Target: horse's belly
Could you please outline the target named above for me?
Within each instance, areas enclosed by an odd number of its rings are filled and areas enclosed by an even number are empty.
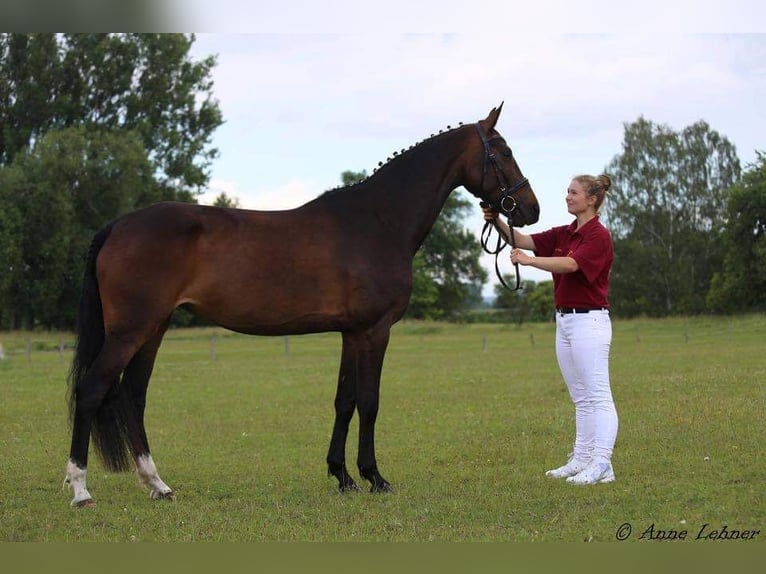
[[[385,294],[376,289],[356,289],[351,292],[338,286],[317,286],[306,288],[296,285],[265,284],[245,290],[220,287],[200,296],[190,297],[182,302],[193,312],[224,327],[239,332],[258,335],[273,335],[300,334],[361,329],[374,324],[385,314],[398,307],[406,307],[407,297],[400,303],[391,293]]]

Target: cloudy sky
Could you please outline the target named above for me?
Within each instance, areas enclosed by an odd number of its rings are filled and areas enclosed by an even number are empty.
[[[379,161],[447,126],[478,121],[502,101],[505,105],[497,127],[514,150],[523,172],[532,182],[541,204],[541,219],[531,232],[570,221],[564,205],[564,191],[572,175],[601,172],[621,148],[624,124],[642,117],[678,130],[700,119],[733,142],[744,165],[754,160],[756,150],[766,150],[766,35],[756,33],[766,20],[764,2],[643,2],[641,12],[629,12],[617,3],[537,1],[533,13],[511,1],[476,0],[469,2],[410,0],[412,19],[392,21],[389,14],[409,4],[400,0],[369,4],[339,0],[290,3],[290,11],[258,1],[223,0],[198,6],[191,26],[199,31],[193,56],[217,55],[214,92],[227,122],[216,131],[214,144],[221,152],[212,169],[210,191],[200,201],[211,202],[221,191],[237,198],[243,208],[276,209],[295,207],[338,184],[344,170],[371,172]],[[570,5],[610,6],[609,14],[574,12]],[[478,206],[465,225],[478,235],[482,223]],[[548,277],[526,267],[521,276],[538,280]],[[489,270],[493,262],[488,255],[483,261]],[[465,4],[476,7],[472,15]]]

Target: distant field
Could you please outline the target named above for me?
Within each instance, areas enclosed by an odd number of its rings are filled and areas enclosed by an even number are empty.
[[[614,459],[617,483],[579,488],[544,477],[544,470],[562,463],[572,441],[573,413],[553,356],[553,323],[517,326],[403,323],[394,328],[384,369],[376,441],[379,469],[397,491],[391,495],[337,494],[336,481],[327,476],[324,462],[333,420],[333,403],[340,348],[339,334],[280,338],[245,337],[219,329],[169,331],[164,341],[149,391],[146,428],[161,475],[177,493],[176,502],[151,501],[131,474],[106,474],[93,455],[87,482],[98,506],[80,511],[69,508],[71,493],[61,490],[70,443],[64,392],[73,335],[50,333],[0,333],[6,359],[0,361],[0,541],[615,541],[618,532],[635,542],[648,532],[688,531],[688,542],[713,530],[762,530],[755,540],[766,541],[764,510],[766,387],[766,316],[615,321],[610,372],[621,424]],[[356,416],[347,447],[348,466],[356,477]]]

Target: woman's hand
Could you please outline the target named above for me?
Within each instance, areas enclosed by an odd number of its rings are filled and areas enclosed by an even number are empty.
[[[498,212],[494,210],[490,207],[481,207],[484,216],[484,220],[493,223],[495,223],[499,214]]]
[[[511,262],[514,264],[518,264],[526,266],[530,264],[533,258],[520,249],[516,248],[511,250]]]

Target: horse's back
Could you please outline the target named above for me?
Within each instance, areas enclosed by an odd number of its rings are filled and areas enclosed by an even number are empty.
[[[113,226],[113,232],[121,233],[135,241],[156,240],[161,237],[171,239],[192,238],[198,236],[211,222],[218,221],[220,225],[233,222],[237,219],[232,215],[236,210],[179,202],[161,202],[129,213],[118,219]]]

